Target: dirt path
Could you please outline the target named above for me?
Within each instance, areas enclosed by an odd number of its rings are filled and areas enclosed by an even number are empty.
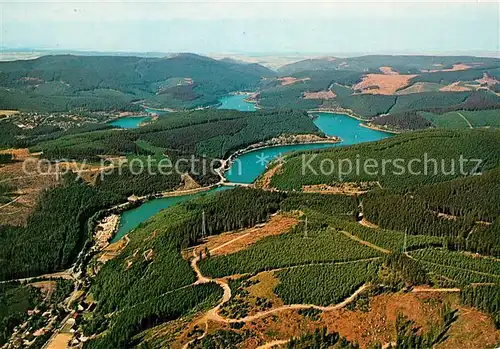
[[[358,242],[371,248],[379,251],[385,254],[389,254],[392,252],[391,251],[380,247],[369,242],[361,239],[360,238],[345,231],[341,231],[345,236],[353,240]]]
[[[4,283],[15,282],[13,281],[20,282],[28,282],[34,279],[55,279],[60,278],[70,280],[74,279],[72,274],[71,273],[71,269],[67,270],[50,274],[46,274],[32,277],[16,279],[1,281],[0,280],[0,284]]]
[[[415,287],[410,291],[415,293],[426,292],[431,292],[454,293],[462,291],[459,289],[461,288],[438,288],[420,287]]]
[[[288,340],[277,340],[270,342],[260,346],[255,349],[270,349],[276,346],[281,345],[287,344],[290,341]]]
[[[462,113],[458,112],[456,113],[461,116],[466,122],[468,125],[471,130],[473,127],[471,123],[469,121]]]

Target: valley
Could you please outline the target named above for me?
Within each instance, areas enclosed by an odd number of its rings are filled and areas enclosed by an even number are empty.
[[[0,121],[0,243],[0,346],[7,348],[28,347],[123,348],[412,348],[404,343],[420,343],[415,348],[488,348],[500,344],[500,276],[499,187],[500,152],[498,76],[500,61],[495,58],[439,56],[374,56],[306,59],[272,70],[259,65],[181,53],[163,58],[102,56],[46,56],[24,62],[0,63],[0,109],[10,110]],[[45,173],[22,174],[27,158],[35,170],[51,169]]]

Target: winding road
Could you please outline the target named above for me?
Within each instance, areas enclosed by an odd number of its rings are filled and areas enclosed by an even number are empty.
[[[252,315],[237,319],[226,318],[220,315],[219,311],[222,306],[231,299],[232,295],[231,290],[227,282],[223,279],[214,279],[203,275],[198,265],[202,256],[202,252],[198,253],[194,248],[192,258],[190,264],[196,275],[197,280],[194,285],[204,284],[212,282],[218,284],[224,291],[221,301],[214,307],[206,312],[196,323],[205,323],[205,330],[202,335],[190,341],[182,347],[186,349],[196,340],[202,339],[206,336],[208,327],[208,321],[218,322],[228,324],[234,323],[249,322],[268,316],[272,314],[288,310],[293,310],[308,309],[312,308],[323,311],[330,311],[342,308],[356,299],[356,297],[368,287],[367,283],[363,285],[341,303],[329,306],[320,306],[313,304],[298,304],[286,305]],[[289,340],[279,340],[262,345],[260,348],[271,348],[276,345],[285,344]],[[248,234],[238,237],[210,250],[209,254],[240,239]],[[309,265],[344,264],[347,263],[358,262],[360,261],[352,261],[348,262],[316,263],[297,266],[287,267],[287,268],[302,267]],[[370,260],[379,259],[377,257],[365,260]],[[278,270],[287,269],[285,268],[280,268]]]

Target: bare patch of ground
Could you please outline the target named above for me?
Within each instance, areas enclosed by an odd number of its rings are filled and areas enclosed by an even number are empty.
[[[370,348],[370,345],[376,342],[383,344],[395,341],[396,337],[395,325],[397,316],[400,313],[412,320],[425,331],[429,331],[429,322],[435,322],[439,320],[439,309],[438,305],[441,304],[442,294],[429,294],[398,293],[394,294],[385,294],[373,297],[370,301],[370,310],[366,311],[342,309],[324,313],[322,317],[323,324],[327,326],[329,331],[336,331],[351,341],[357,342],[361,348]]]
[[[301,82],[311,80],[309,77],[304,78],[300,79],[294,78],[296,77],[289,77],[291,76],[287,77],[278,78],[278,81],[280,81],[280,85],[283,86],[291,85],[297,83],[297,82]]]
[[[366,227],[374,229],[378,229],[379,227],[379,226],[375,224],[370,222],[364,218],[360,221],[359,222],[360,224]]]
[[[69,347],[69,343],[73,336],[73,334],[71,333],[60,333],[55,336],[47,346],[46,349],[65,349]]]
[[[342,182],[338,183],[335,183],[331,185],[324,184],[312,185],[303,185],[302,190],[304,192],[318,193],[327,194],[339,194],[350,195],[361,194],[365,193],[371,189],[378,186],[377,182],[363,182],[359,183],[351,182]]]
[[[371,248],[379,251],[385,254],[389,254],[392,252],[388,250],[373,244],[367,241],[363,240],[357,236],[356,236],[345,231],[341,231],[341,233],[342,233],[349,238],[362,244]]]
[[[448,85],[441,88],[440,87],[440,91],[445,92],[451,92],[470,91],[470,88],[463,86],[460,85],[460,83],[462,82],[458,81]]]
[[[268,236],[277,235],[287,232],[299,222],[297,218],[281,214],[277,214],[270,219],[267,223],[237,232],[230,232],[207,238],[208,241],[196,247],[196,250],[203,250],[207,247],[212,256],[230,254],[246,249],[251,245],[260,240]],[[191,257],[192,253],[189,249],[183,253],[186,256]]]
[[[0,110],[0,115],[3,115],[8,117],[14,115],[18,113],[18,111],[16,110]]]
[[[112,243],[108,245],[104,248],[102,253],[98,259],[99,262],[105,263],[110,260],[118,256],[125,248],[128,244],[130,240],[127,234],[126,236],[125,234],[124,238],[114,243]]]
[[[105,248],[109,243],[108,241],[111,239],[115,231],[119,224],[120,216],[116,214],[111,215],[106,217],[101,220],[96,227],[96,232],[95,237],[97,242],[97,246],[101,249]]]
[[[325,91],[313,92],[304,92],[303,94],[303,98],[306,99],[317,99],[326,100],[333,99],[337,96],[336,95],[333,91],[329,90]]]
[[[262,177],[256,182],[256,187],[261,188],[267,190],[273,190],[273,188],[271,188],[271,180],[273,176],[281,170],[283,164],[277,164],[264,173]]]
[[[187,190],[196,189],[201,187],[201,185],[196,182],[189,174],[190,173],[184,173],[181,178],[182,184],[181,188],[178,189],[181,190]]]
[[[481,84],[485,84],[489,86],[492,85],[494,85],[500,83],[500,81],[499,81],[493,77],[490,77],[486,72],[485,74],[484,72],[483,77],[484,78],[476,80],[477,82]]]
[[[399,73],[398,72],[393,70],[392,67],[387,66],[383,66],[378,69],[384,74],[387,75],[399,75]]]
[[[452,68],[442,69],[421,70],[419,71],[424,72],[439,72],[456,71],[460,71],[469,69],[474,67],[465,64],[459,63],[455,64],[454,64]],[[441,65],[435,65],[438,66],[443,66]]]
[[[56,281],[48,280],[50,281],[41,281],[35,282],[30,284],[30,286],[40,289],[43,294],[48,298],[50,297],[56,288]]]
[[[397,90],[403,88],[408,85],[410,79],[411,79],[417,75],[397,75],[375,74],[368,74],[364,76],[362,81],[354,86],[354,90],[359,90],[363,93],[382,94],[386,95],[390,95],[394,94]]]

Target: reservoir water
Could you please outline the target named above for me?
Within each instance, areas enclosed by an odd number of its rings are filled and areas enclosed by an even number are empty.
[[[260,149],[243,154],[238,157],[230,170],[226,173],[226,177],[229,181],[237,183],[252,183],[261,174],[265,171],[267,163],[273,160],[277,157],[295,151],[301,151],[335,147],[379,140],[391,136],[391,134],[385,132],[369,129],[361,126],[359,121],[343,114],[318,113],[314,122],[318,128],[328,136],[338,136],[343,140],[339,143],[334,144],[330,143],[302,144],[272,147]],[[222,190],[228,189],[233,187],[220,187],[205,192],[189,195],[156,199],[148,201],[140,206],[122,213],[119,229],[112,241],[116,242],[133,229],[160,211],[176,204],[197,196],[213,193]]]
[[[218,101],[222,103],[217,109],[231,109],[241,111],[256,111],[255,104],[244,101],[250,96],[246,94],[236,94],[234,95],[229,95],[222,98]]]
[[[229,189],[232,187],[218,187],[213,189],[199,193],[181,196],[154,199],[146,202],[136,208],[125,211],[121,214],[119,228],[111,242],[115,242],[119,240],[133,229],[137,228],[140,224],[153,216],[162,210],[189,199],[200,196],[209,194],[223,190]]]
[[[139,127],[139,126],[142,122],[146,122],[151,120],[151,117],[147,116],[130,116],[126,117],[122,117],[111,122],[108,124],[118,127],[126,129],[131,129]]]
[[[253,183],[258,176],[264,172],[266,167],[269,162],[286,153],[297,151],[311,150],[323,148],[328,148],[355,144],[380,140],[391,136],[391,134],[385,132],[374,130],[361,126],[359,121],[344,114],[318,113],[314,122],[317,127],[328,136],[338,136],[343,140],[339,143],[328,143],[304,144],[281,146],[258,149],[238,156],[232,166],[226,173],[226,177],[230,182],[241,183]]]

